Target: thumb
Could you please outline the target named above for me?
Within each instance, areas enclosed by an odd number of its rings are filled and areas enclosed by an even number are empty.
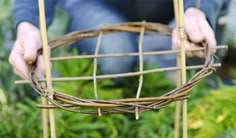
[[[26,63],[30,64],[34,62],[35,61],[37,56],[37,52],[41,45],[40,41],[34,40],[31,39],[30,41],[29,39],[23,42],[24,54],[24,59],[26,62]]]

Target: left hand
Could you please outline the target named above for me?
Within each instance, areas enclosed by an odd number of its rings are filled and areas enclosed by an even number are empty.
[[[185,49],[190,49],[198,46],[196,44],[204,41],[207,42],[211,49],[211,53],[214,54],[216,50],[216,40],[215,35],[213,30],[209,24],[204,13],[200,10],[196,8],[189,8],[185,11],[184,18],[184,26],[185,32],[189,41],[186,40],[185,45]],[[179,38],[178,33],[176,29],[174,29],[174,30],[172,33],[172,48],[174,49],[178,49],[179,45]],[[187,52],[186,54],[191,57],[192,56],[204,57],[204,55],[203,51],[197,51],[193,52]]]

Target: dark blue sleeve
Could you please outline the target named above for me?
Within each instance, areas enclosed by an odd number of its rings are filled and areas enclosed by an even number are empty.
[[[200,4],[198,8],[200,8],[200,10],[204,12],[212,28],[215,29],[217,18],[224,3],[227,2],[228,2],[229,4],[230,0],[200,0]],[[196,7],[197,3],[198,0],[185,0],[185,9],[192,7]]]
[[[37,27],[39,26],[39,15],[38,0],[16,0],[14,1],[13,10],[13,14],[14,24],[16,28],[20,22],[26,21],[31,23]],[[48,27],[52,22],[54,16],[54,12],[55,6],[57,2],[57,0],[46,0],[45,2],[45,6],[46,22]]]

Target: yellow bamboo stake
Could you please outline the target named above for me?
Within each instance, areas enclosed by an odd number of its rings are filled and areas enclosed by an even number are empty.
[[[51,76],[50,65],[50,59],[48,43],[47,36],[46,28],[45,13],[44,0],[38,0],[39,9],[39,13],[40,29],[42,42],[43,48],[43,53],[45,64],[47,88],[48,90],[49,98],[53,99],[53,92]],[[49,109],[49,113],[50,125],[51,138],[56,138],[55,125],[54,111],[53,109]]]
[[[175,116],[174,131],[174,138],[179,138],[179,129],[180,113],[181,103],[180,101],[176,101],[175,110]],[[179,21],[179,16],[178,18],[179,12],[179,7],[177,2],[178,2],[177,0],[173,0],[174,8],[175,19],[176,25]],[[177,87],[181,86],[181,76],[180,78],[181,74],[179,70],[177,71],[176,72],[177,77],[175,78],[179,78],[176,81],[176,85]],[[180,53],[177,53],[177,55],[176,62],[178,67],[181,68],[180,60],[181,56],[180,58]]]
[[[48,114],[47,109],[42,109],[42,120],[43,134],[43,138],[48,138],[48,115],[47,117]],[[47,105],[47,101],[46,98],[42,97],[42,103],[43,105]]]
[[[180,51],[181,49],[180,55],[181,73],[181,84],[185,84],[186,82],[186,65],[185,48],[185,40],[186,40],[184,28],[184,11],[183,0],[178,0],[178,4],[179,14],[177,15],[179,19],[178,20],[177,25],[178,29],[178,33],[180,41]],[[187,128],[187,100],[183,100],[183,106],[182,110],[183,114],[183,138],[187,138],[188,137]]]

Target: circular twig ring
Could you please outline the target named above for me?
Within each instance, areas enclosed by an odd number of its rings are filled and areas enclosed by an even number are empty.
[[[59,108],[70,111],[91,114],[98,114],[119,113],[123,112],[130,113],[141,112],[152,109],[159,109],[165,107],[174,101],[182,100],[188,98],[188,94],[193,87],[203,78],[210,74],[215,70],[212,66],[213,62],[213,58],[210,52],[209,46],[205,44],[205,62],[203,68],[196,73],[188,82],[180,87],[175,89],[168,92],[163,95],[156,97],[139,97],[139,95],[133,98],[106,100],[96,98],[94,99],[84,99],[76,97],[60,92],[54,91],[53,99],[49,98],[47,88],[43,87],[35,75],[35,64],[29,65],[29,77],[33,87],[40,95],[48,99],[52,104],[50,105],[37,105],[38,107],[43,108]],[[97,37],[102,34],[103,35],[119,32],[141,33],[142,31],[146,33],[160,33],[171,37],[172,32],[172,28],[162,24],[157,23],[137,22],[129,22],[120,24],[108,26],[103,26],[99,28],[82,31],[73,32],[53,40],[49,42],[49,45],[52,50],[63,45],[67,45],[86,38]],[[85,107],[87,108],[73,108],[79,106]],[[41,49],[38,53],[42,53]],[[96,73],[94,78],[92,79],[96,79]]]

